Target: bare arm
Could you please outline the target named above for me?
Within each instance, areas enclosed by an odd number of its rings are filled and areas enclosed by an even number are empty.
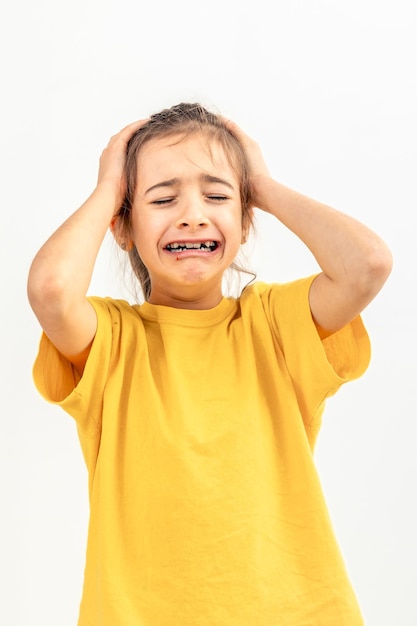
[[[335,332],[347,324],[367,306],[380,290],[388,277],[392,267],[392,256],[387,246],[376,233],[350,216],[292,190],[272,179],[263,160],[259,146],[242,132],[234,123],[228,122],[229,129],[240,139],[247,153],[251,170],[251,181],[255,206],[273,215],[303,241],[313,254],[323,272],[313,282],[310,292],[310,306],[313,317],[322,336]]]
[[[140,121],[128,126],[112,138],[101,156],[99,173],[97,186],[87,201],[57,229],[41,248],[33,260],[28,277],[28,297],[32,308],[46,334],[59,351],[71,361],[80,373],[82,373],[96,329],[97,322],[95,313],[86,296],[99,250],[112,218],[123,201],[125,187],[123,177],[123,172],[127,141],[133,133],[144,121]]]

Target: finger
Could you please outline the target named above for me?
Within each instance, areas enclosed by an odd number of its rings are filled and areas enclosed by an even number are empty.
[[[117,133],[110,138],[109,144],[114,142],[120,140],[127,143],[134,133],[142,127],[148,122],[150,118],[146,118],[144,119],[138,120],[129,124],[123,128]]]
[[[232,120],[221,115],[219,116],[224,125],[231,131],[233,130],[233,127],[237,127],[237,126]]]
[[[228,130],[240,141],[242,145],[246,145],[250,141],[250,137],[247,135],[237,123],[230,119],[220,116],[222,121]]]
[[[225,116],[220,116],[221,119],[227,128],[232,129],[230,130],[234,129],[238,131],[243,132],[241,128],[239,127],[237,123],[232,120],[232,119],[224,117]]]
[[[130,135],[150,121],[150,117],[135,121],[129,124],[122,129],[118,134],[121,135]]]

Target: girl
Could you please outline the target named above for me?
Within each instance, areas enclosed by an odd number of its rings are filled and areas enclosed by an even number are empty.
[[[346,215],[284,187],[270,177],[258,146],[235,125],[195,104],[182,104],[130,125],[112,138],[101,156],[97,187],[84,204],[55,232],[36,255],[29,274],[28,290],[30,302],[44,331],[33,373],[40,394],[74,416],[89,473],[90,519],[83,594],[78,626],[358,626],[363,623],[330,523],[312,454],[325,400],[345,382],[360,376],[369,364],[369,342],[359,314],[380,290],[391,269],[391,254],[376,233]],[[237,299],[223,296],[222,281],[250,230],[253,206],[270,213],[308,245],[322,272],[287,284],[250,284]],[[119,245],[128,254],[146,301],[138,306],[119,300],[86,296],[98,251],[109,225]]]

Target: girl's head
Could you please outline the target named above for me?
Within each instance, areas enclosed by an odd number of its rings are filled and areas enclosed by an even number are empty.
[[[210,112],[199,104],[182,103],[151,116],[148,122],[132,135],[128,143],[125,170],[127,188],[125,199],[118,213],[118,235],[123,234],[128,237],[132,232],[132,221],[133,209],[138,187],[138,177],[140,177],[140,168],[138,168],[138,160],[143,151],[144,146],[157,145],[158,141],[173,138],[172,145],[176,145],[193,137],[197,137],[202,141],[209,154],[213,156],[213,149],[221,150],[225,157],[229,166],[238,182],[241,211],[241,230],[245,239],[252,223],[252,200],[250,191],[248,165],[244,151],[238,140],[228,129],[220,116]],[[145,299],[149,299],[152,287],[150,274],[135,245],[129,248],[129,256],[133,270],[140,283]]]

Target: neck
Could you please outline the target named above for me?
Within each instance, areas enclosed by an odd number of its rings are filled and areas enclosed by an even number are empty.
[[[221,290],[211,291],[208,293],[187,293],[187,289],[185,287],[181,294],[176,293],[174,294],[162,291],[153,288],[147,302],[151,304],[161,305],[180,309],[199,310],[205,310],[214,308],[219,304],[223,297]]]

